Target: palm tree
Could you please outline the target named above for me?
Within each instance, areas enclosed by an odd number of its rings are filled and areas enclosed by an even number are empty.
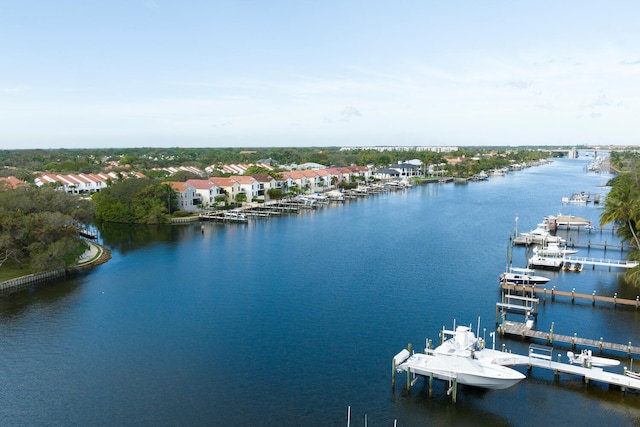
[[[620,227],[617,234],[625,241],[629,240],[636,250],[640,249],[640,241],[638,237],[638,220],[640,217],[640,190],[638,178],[635,174],[626,173],[617,176],[608,182],[613,186],[607,197],[605,204],[605,208],[601,216],[601,224],[618,223]]]

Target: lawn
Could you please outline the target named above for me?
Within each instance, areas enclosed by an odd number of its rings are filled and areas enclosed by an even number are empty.
[[[28,260],[22,260],[23,264],[23,268],[19,267],[15,260],[8,258],[0,267],[0,282],[31,274],[35,272],[30,269]]]

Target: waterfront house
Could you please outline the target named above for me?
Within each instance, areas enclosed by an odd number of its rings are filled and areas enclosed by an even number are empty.
[[[235,201],[236,195],[240,193],[241,189],[240,184],[230,178],[212,177],[208,179],[221,189],[221,194],[224,193],[227,198],[227,203],[231,203]]]
[[[414,164],[408,163],[401,163],[403,164],[390,165],[389,168],[390,169],[398,171],[400,179],[404,179],[409,178],[421,176],[421,170],[420,166]]]
[[[280,188],[276,179],[269,175],[263,174],[253,174],[249,175],[258,182],[259,188],[257,198],[260,200],[268,200],[268,191],[273,188]]]
[[[164,184],[170,185],[175,192],[177,197],[178,203],[178,209],[183,211],[194,212],[198,210],[201,203],[201,201],[195,188],[185,182],[165,182]]]
[[[201,206],[208,207],[215,206],[216,204],[215,198],[222,195],[226,197],[226,196],[223,190],[210,180],[204,179],[190,179],[185,182],[194,188],[200,199]]]
[[[259,199],[260,187],[260,183],[256,179],[251,176],[231,176],[230,178],[239,184],[240,188],[240,193],[246,194],[246,201],[250,203],[251,202]],[[260,199],[264,200],[264,196]]]

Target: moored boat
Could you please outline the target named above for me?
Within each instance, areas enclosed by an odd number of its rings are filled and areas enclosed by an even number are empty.
[[[506,389],[520,382],[526,376],[516,370],[499,364],[500,359],[510,355],[494,349],[486,349],[483,340],[476,337],[468,326],[457,326],[454,331],[443,329],[441,333],[443,337],[448,337],[435,350],[425,349],[425,353],[418,353],[410,354],[406,349],[394,356],[394,361],[397,371],[409,371],[417,375],[430,376],[450,382],[455,380],[459,384],[489,389]]]
[[[557,256],[555,257],[543,256],[535,254],[528,260],[528,268],[542,268],[547,269],[558,270],[563,267],[564,262],[564,258]]]
[[[587,349],[583,349],[580,353],[575,353],[571,351],[567,351],[567,356],[569,360],[570,364],[577,364],[590,367],[594,366],[598,367],[611,366],[617,366],[621,363],[619,360],[594,356],[593,357],[592,351]]]
[[[502,283],[522,285],[541,285],[547,283],[550,279],[546,277],[533,275],[534,270],[527,268],[520,268],[512,267],[507,271],[500,275],[500,282]]]

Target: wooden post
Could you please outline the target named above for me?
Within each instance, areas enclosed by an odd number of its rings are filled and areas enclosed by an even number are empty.
[[[574,333],[574,336],[572,338],[571,345],[572,349],[575,349],[576,343],[577,333]]]
[[[395,377],[396,369],[395,360],[395,356],[392,360],[392,390],[396,389],[395,388]]]
[[[555,286],[553,286],[551,290],[551,300],[554,301],[555,299],[554,290],[555,292]]]
[[[455,376],[453,379],[453,387],[452,398],[454,403],[456,403],[457,399],[457,379]]]
[[[600,353],[602,353],[603,347],[603,337],[600,337],[599,346]]]
[[[614,293],[613,301],[614,303],[614,308],[616,307],[617,301],[617,293]]]
[[[407,367],[407,391],[410,391],[411,387],[411,378],[410,367]]]
[[[429,374],[429,397],[432,397],[433,391],[433,374],[431,371]]]
[[[553,321],[551,327],[550,331],[549,340],[552,345],[553,342],[553,335],[554,327],[554,323]]]
[[[592,306],[595,306],[595,297],[596,291],[594,290],[592,294]]]
[[[572,294],[571,299],[572,304],[574,303],[575,295],[575,288],[573,288],[572,291],[571,296]]]
[[[543,304],[547,305],[546,304],[546,295],[547,291],[545,286],[543,294]]]

